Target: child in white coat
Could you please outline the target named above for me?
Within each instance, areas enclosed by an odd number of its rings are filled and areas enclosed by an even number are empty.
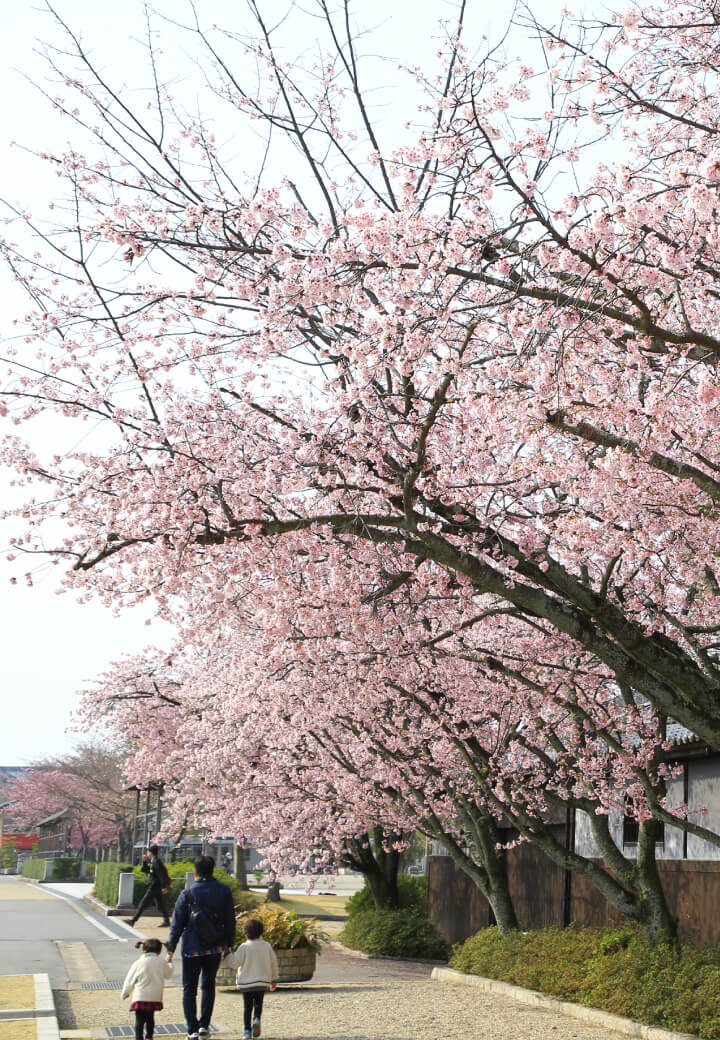
[[[243,925],[247,941],[238,946],[234,952],[228,955],[225,962],[228,966],[237,968],[236,979],[236,988],[243,993],[244,1003],[244,1026],[243,1039],[261,1036],[261,1017],[265,992],[276,990],[279,973],[278,961],[275,952],[270,944],[262,938],[264,927],[262,921],[256,918],[248,918]]]
[[[152,1040],[154,1033],[154,1013],[163,1008],[163,993],[165,980],[172,975],[172,964],[160,957],[163,946],[159,939],[152,938],[136,943],[136,948],[142,948],[143,954],[131,965],[124,982],[121,995],[123,999],[133,996],[130,1011],[135,1011],[135,1040]]]

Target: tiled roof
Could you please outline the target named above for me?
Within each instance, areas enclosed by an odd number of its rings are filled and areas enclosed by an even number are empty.
[[[667,726],[667,739],[670,744],[674,746],[686,745],[696,743],[702,743],[699,737],[691,730],[679,723],[675,722],[670,722]]]

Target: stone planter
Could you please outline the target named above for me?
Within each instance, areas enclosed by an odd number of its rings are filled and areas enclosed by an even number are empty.
[[[311,979],[315,971],[316,965],[316,953],[308,948],[275,950],[279,965],[279,983],[283,983],[307,981]],[[235,981],[236,969],[226,966],[222,961],[216,977],[217,985],[234,987]]]
[[[309,948],[294,948],[296,949],[276,950],[279,966],[279,982],[297,982],[310,980],[315,972],[317,954]]]

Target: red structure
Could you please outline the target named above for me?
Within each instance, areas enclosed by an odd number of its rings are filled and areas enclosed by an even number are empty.
[[[23,854],[29,853],[38,840],[38,835],[34,834],[11,833],[3,832],[0,836],[0,849],[6,844],[13,844],[18,853]]]

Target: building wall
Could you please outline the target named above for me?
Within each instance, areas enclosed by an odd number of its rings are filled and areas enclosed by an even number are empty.
[[[720,834],[720,755],[713,755],[706,758],[691,760],[689,764],[688,793],[688,802],[690,810],[699,813],[690,818]],[[692,835],[688,835],[687,844],[687,859],[720,860],[720,848]],[[705,814],[699,811],[706,808]]]
[[[691,814],[691,819],[720,834],[720,754],[688,760],[688,804]],[[687,836],[686,849],[682,829],[666,825],[664,845],[657,848],[657,858],[668,860],[720,860],[720,847],[692,835]],[[597,857],[599,853],[591,832],[589,819],[585,813],[577,812],[575,834],[575,850],[584,856]],[[682,774],[668,782],[668,808],[676,808],[684,803],[684,780]],[[616,844],[622,850],[623,818],[621,811],[610,812],[610,830]],[[623,849],[627,855],[633,855],[633,847]]]

